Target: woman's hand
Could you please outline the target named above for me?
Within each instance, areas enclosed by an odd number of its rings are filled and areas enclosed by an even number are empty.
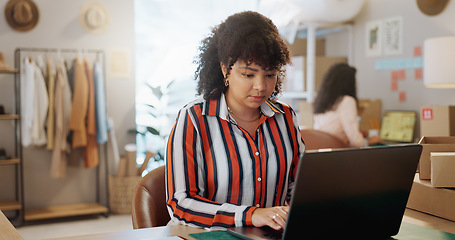
[[[286,223],[287,215],[289,210],[289,206],[275,206],[277,207],[263,208],[257,208],[253,213],[252,218],[252,222],[255,227],[259,227],[268,226],[276,230],[283,229],[284,229]]]
[[[381,137],[377,136],[372,136],[368,138],[368,144],[371,145],[377,144],[381,142],[382,141]]]

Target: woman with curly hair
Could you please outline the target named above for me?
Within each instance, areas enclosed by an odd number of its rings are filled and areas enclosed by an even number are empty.
[[[375,144],[381,141],[380,137],[374,136],[367,138],[368,132],[363,133],[359,130],[358,115],[358,105],[356,91],[356,69],[345,63],[340,63],[332,66],[325,75],[313,104],[314,122],[314,128],[331,134],[339,138],[350,147],[360,147]]]
[[[287,203],[290,199],[299,158],[305,149],[294,111],[289,106],[276,101],[284,76],[284,66],[290,62],[289,52],[276,27],[271,20],[256,12],[247,11],[232,15],[212,30],[212,34],[202,41],[196,74],[200,98],[188,104],[180,110],[175,124],[170,134],[166,151],[166,170],[167,204],[172,222],[205,228],[242,226],[269,226],[275,229],[284,228],[287,217],[288,208]]]

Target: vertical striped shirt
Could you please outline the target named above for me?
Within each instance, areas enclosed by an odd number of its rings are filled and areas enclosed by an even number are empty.
[[[261,113],[260,124],[253,138],[247,131],[236,124],[235,120],[229,114],[224,94],[217,99],[207,100],[199,99],[187,105],[180,110],[175,124],[170,134],[166,151],[166,170],[167,204],[172,221],[205,228],[217,227],[252,226],[252,213],[258,207],[282,206],[290,197],[299,158],[304,150],[304,144],[299,129],[294,111],[288,106],[280,103],[265,102],[261,106]]]

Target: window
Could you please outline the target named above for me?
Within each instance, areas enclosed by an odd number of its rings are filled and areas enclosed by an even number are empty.
[[[217,25],[231,14],[246,10],[257,10],[258,0],[234,0],[230,1],[214,0],[135,0],[135,41],[136,48],[135,52],[136,74],[136,123],[138,132],[136,141],[137,147],[137,163],[142,164],[146,151],[157,153],[149,165],[149,170],[164,164],[163,157],[166,139],[173,125],[179,109],[192,100],[196,98],[196,82],[193,77],[197,66],[193,62],[194,58],[198,53],[199,42],[210,33],[212,27]]]

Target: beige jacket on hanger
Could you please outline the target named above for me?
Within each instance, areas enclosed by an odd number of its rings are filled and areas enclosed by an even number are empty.
[[[47,57],[46,64],[47,70],[48,86],[49,108],[48,106],[47,128],[47,149],[51,151],[54,147],[54,127],[55,129],[54,122],[54,101],[55,85],[54,70],[51,61],[49,57]]]
[[[69,133],[68,124],[71,112],[71,95],[72,95],[68,80],[67,72],[63,60],[60,60],[56,69],[57,72],[55,80],[55,103],[54,107],[55,113],[55,142],[52,154],[51,167],[51,177],[56,178],[62,178],[66,176],[67,159],[66,154],[71,151],[71,147],[66,140]]]

